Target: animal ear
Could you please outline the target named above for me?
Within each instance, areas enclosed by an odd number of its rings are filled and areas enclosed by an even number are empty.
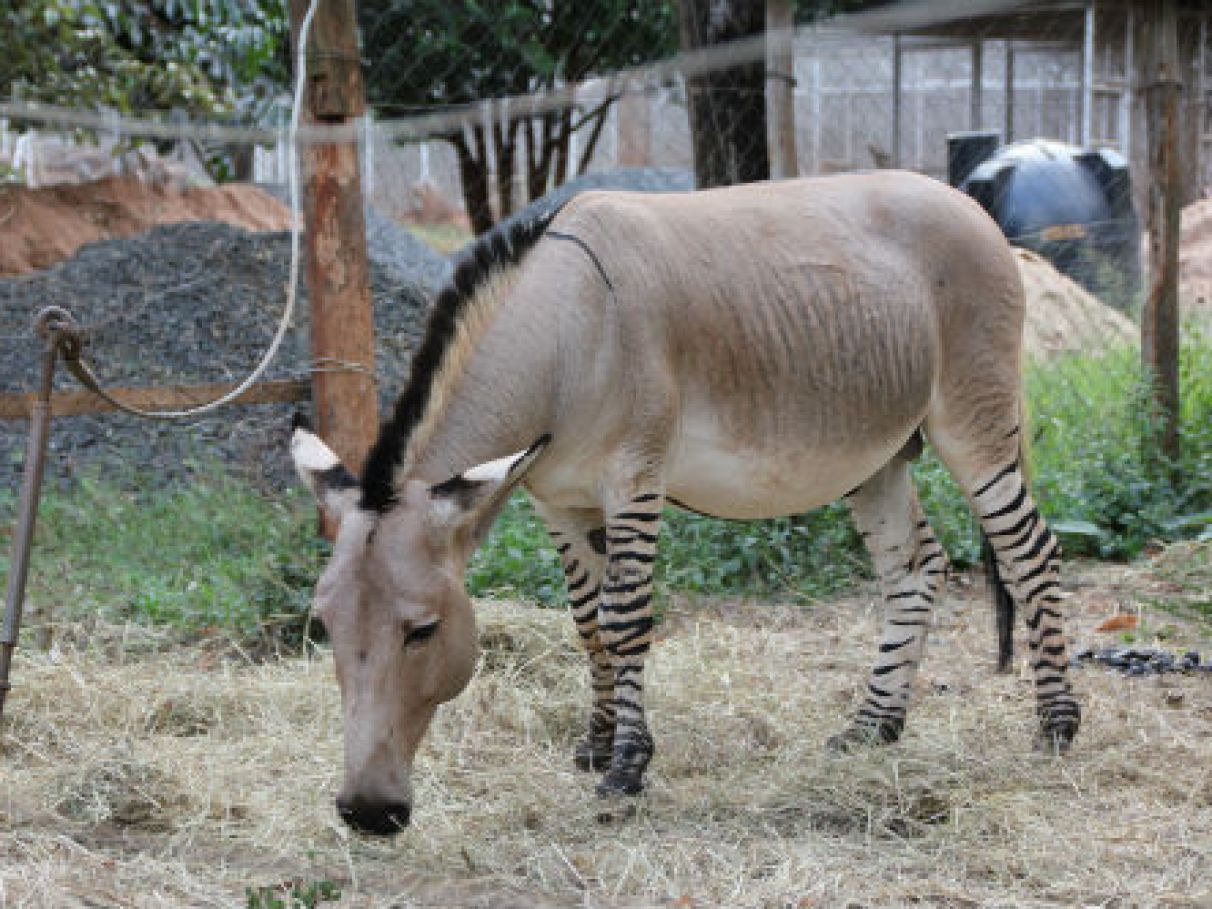
[[[546,434],[524,451],[482,464],[430,488],[435,514],[441,524],[469,530],[473,545],[478,544],[486,534],[511,493],[539,457],[550,441],[550,435]]]
[[[291,441],[291,456],[298,475],[313,493],[320,505],[330,516],[338,521],[356,506],[360,494],[358,480],[341,462],[338,456],[315,434],[309,429],[304,421],[297,417]]]

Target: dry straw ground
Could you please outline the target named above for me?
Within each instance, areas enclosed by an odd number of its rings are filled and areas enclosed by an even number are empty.
[[[325,880],[341,888],[344,906],[578,906],[1212,906],[1212,676],[1128,679],[1094,667],[1076,672],[1087,721],[1073,754],[1060,759],[1031,752],[1032,710],[1024,666],[1013,677],[992,675],[992,625],[980,584],[958,583],[940,614],[906,738],[895,747],[839,758],[825,753],[822,742],[841,725],[870,660],[877,633],[878,605],[871,590],[836,602],[800,605],[674,600],[652,667],[651,717],[659,745],[648,793],[631,819],[605,819],[591,779],[573,772],[569,756],[586,701],[583,669],[566,616],[508,604],[482,606],[484,660],[471,689],[441,713],[418,764],[415,825],[391,843],[356,839],[338,825],[331,806],[341,760],[337,694],[327,656],[255,663],[213,643],[181,649],[136,629],[63,628],[53,654],[21,653],[0,756],[0,906],[245,906],[247,887],[281,886],[282,895]],[[1142,611],[1146,637],[1161,633],[1172,648],[1209,647],[1211,628],[1172,611],[1182,601],[1208,603],[1210,546],[1187,545],[1141,566],[1067,567],[1077,642],[1114,643],[1092,630],[1107,614]]]

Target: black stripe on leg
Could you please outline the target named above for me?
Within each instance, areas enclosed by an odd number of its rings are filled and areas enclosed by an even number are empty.
[[[995,477],[983,485],[974,493],[974,497],[979,497],[983,495],[1005,478],[1019,469],[1019,463],[1017,459],[1006,467],[1001,470]]]

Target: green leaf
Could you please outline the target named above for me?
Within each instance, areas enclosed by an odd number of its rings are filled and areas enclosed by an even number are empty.
[[[1105,531],[1089,521],[1069,519],[1071,520],[1060,520],[1051,522],[1050,526],[1054,533],[1062,537],[1076,537],[1100,540],[1106,537]]]

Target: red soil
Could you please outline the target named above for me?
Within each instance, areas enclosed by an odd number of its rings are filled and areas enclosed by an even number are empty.
[[[145,182],[133,177],[112,177],[91,183],[53,186],[34,190],[19,186],[0,186],[0,277],[47,267],[74,254],[81,246],[95,241],[137,234],[159,224],[204,220],[224,222],[253,230],[284,230],[290,226],[290,209],[257,187],[239,184],[181,190]]]

